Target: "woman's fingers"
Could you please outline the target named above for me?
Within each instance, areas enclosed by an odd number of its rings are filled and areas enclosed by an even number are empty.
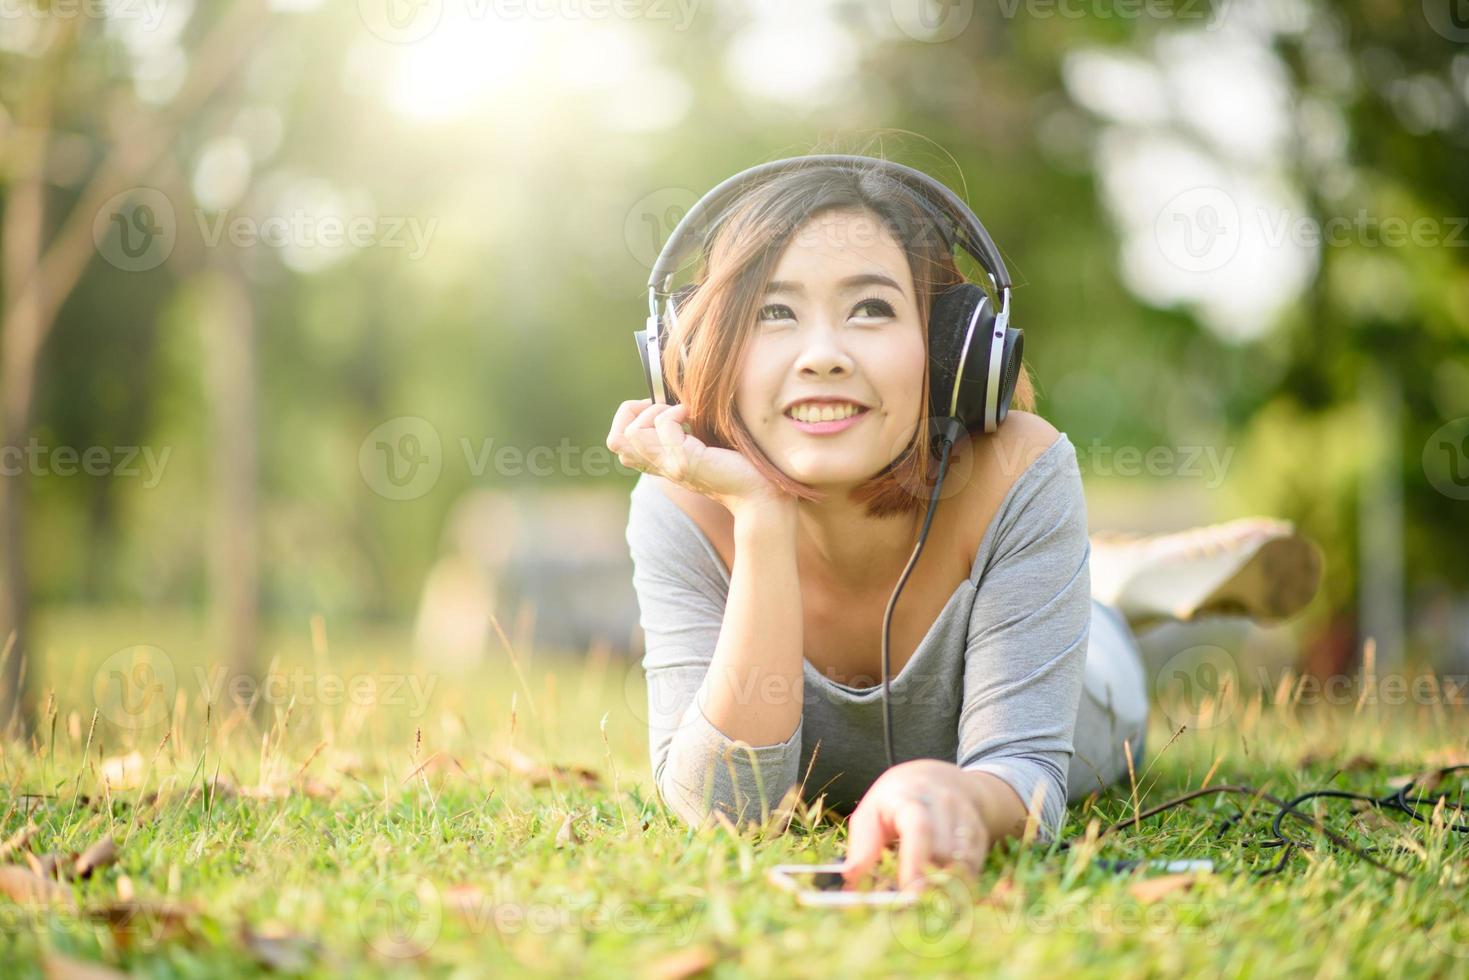
[[[660,466],[668,477],[679,481],[686,476],[691,461],[687,456],[684,447],[685,434],[683,430],[683,405],[679,405],[656,416],[653,421],[662,451]]]
[[[620,406],[614,416],[607,440],[607,447],[614,452],[620,451],[618,444],[623,437],[627,427],[642,409],[652,403],[650,399],[624,401]]]
[[[877,864],[886,845],[892,838],[891,828],[885,825],[877,807],[872,805],[859,805],[848,820],[848,844],[845,860],[844,877],[850,883],[869,871]]]
[[[649,424],[662,414],[680,407],[657,403],[647,399],[632,403],[635,414],[622,430],[621,439],[609,447],[617,451],[624,465],[642,464],[639,468],[656,468],[656,460],[660,454],[658,450],[659,438],[656,431],[648,432]]]
[[[914,795],[902,801],[894,815],[894,821],[899,837],[899,886],[905,890],[915,884],[921,884],[933,856],[933,829],[934,817],[929,805]]]

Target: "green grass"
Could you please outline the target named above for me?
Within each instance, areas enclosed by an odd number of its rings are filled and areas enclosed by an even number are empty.
[[[616,660],[523,655],[524,682],[502,651],[481,669],[461,676],[414,664],[403,634],[289,629],[271,642],[278,687],[250,713],[223,697],[208,709],[201,688],[211,686],[203,642],[188,621],[69,613],[42,620],[44,723],[30,743],[4,746],[0,833],[7,839],[31,820],[37,830],[23,851],[69,855],[110,834],[117,844],[117,862],[63,886],[74,904],[28,905],[0,897],[0,945],[6,974],[38,975],[84,962],[145,976],[254,974],[271,969],[315,975],[491,975],[582,972],[619,976],[746,975],[1065,974],[1323,976],[1390,974],[1462,975],[1469,966],[1469,932],[1461,909],[1469,872],[1469,835],[1326,801],[1311,811],[1412,878],[1401,882],[1293,824],[1287,832],[1316,845],[1295,855],[1281,875],[1253,878],[1280,854],[1254,845],[1269,836],[1269,807],[1258,806],[1220,839],[1216,831],[1235,803],[1216,796],[1065,854],[1012,841],[995,849],[978,883],[939,877],[918,907],[896,911],[807,909],[765,883],[764,870],[779,862],[832,860],[845,846],[840,825],[800,813],[785,833],[684,828],[655,801],[648,772],[638,671]],[[1245,692],[1176,737],[1158,710],[1148,740],[1154,749],[1136,783],[1071,806],[1068,838],[1204,784],[1246,783],[1279,795],[1324,785],[1381,793],[1391,778],[1464,757],[1468,728],[1461,705],[1325,707],[1273,703],[1273,692]],[[1212,857],[1217,873],[1146,904],[1129,891],[1133,881],[1093,868],[1091,857]],[[154,694],[129,715],[116,702],[118,668]],[[115,787],[103,782],[104,763],[137,752],[142,762]],[[138,912],[123,924],[97,918],[130,892]],[[143,641],[157,648],[149,675],[121,649]],[[377,700],[347,694],[365,676],[379,685]],[[415,674],[422,697],[387,684]],[[559,833],[572,815],[573,840]]]

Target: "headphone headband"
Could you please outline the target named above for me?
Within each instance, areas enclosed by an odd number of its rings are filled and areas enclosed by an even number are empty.
[[[773,173],[815,166],[875,170],[901,181],[927,203],[953,222],[953,228],[943,230],[980,263],[991,277],[997,290],[1007,294],[1011,284],[1007,269],[992,239],[973,211],[947,186],[921,171],[887,160],[859,155],[819,154],[773,161],[751,167],[726,179],[705,194],[682,218],[662,248],[648,280],[650,295],[661,292],[666,295],[678,262],[691,245],[697,229],[701,229],[707,217],[717,217],[731,201],[753,184]]]

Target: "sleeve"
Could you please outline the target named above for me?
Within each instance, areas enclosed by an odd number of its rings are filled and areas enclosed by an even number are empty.
[[[963,769],[990,772],[1011,785],[1029,811],[1037,793],[1041,793],[1038,838],[1047,843],[1060,834],[1066,815],[1066,786],[1083,683],[1091,616],[1089,560],[1090,553],[1085,500],[1074,448],[1067,445],[1057,462],[1039,458],[1034,465],[1048,467],[1040,473],[1021,474],[1032,485],[1009,500],[997,517],[995,548],[979,580],[968,632],[958,739],[958,763]]]
[[[719,560],[688,520],[680,520],[672,501],[650,499],[660,491],[640,480],[632,495],[626,536],[634,567],[633,580],[646,647],[642,664],[646,675],[650,757],[658,795],[686,823],[697,826],[718,810],[737,824],[750,820],[763,821],[798,781],[803,723],[782,743],[756,747],[728,737],[708,720],[695,697],[710,666],[722,627],[728,588]]]

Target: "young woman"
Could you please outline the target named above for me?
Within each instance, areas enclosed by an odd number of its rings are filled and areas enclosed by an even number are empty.
[[[763,818],[792,791],[849,816],[848,877],[870,870],[888,845],[898,843],[900,882],[907,887],[933,865],[980,865],[994,841],[1023,832],[1031,815],[1042,841],[1060,832],[1067,802],[1121,779],[1143,762],[1148,705],[1143,667],[1124,613],[1094,597],[1085,503],[1075,450],[1067,437],[1034,412],[1033,387],[1023,371],[1009,413],[998,430],[956,444],[925,546],[892,614],[890,687],[897,766],[885,764],[880,676],[882,624],[888,600],[916,544],[937,468],[929,447],[926,322],[936,295],[964,280],[933,220],[910,190],[876,173],[812,168],[786,171],[747,190],[706,241],[702,274],[678,307],[678,334],[663,357],[679,405],[627,400],[618,408],[606,443],[625,465],[643,471],[632,492],[627,535],[646,646],[651,759],[659,796],[684,820],[697,824],[718,810],[735,821]],[[1280,591],[1252,562],[1268,541],[1296,540],[1280,522],[1237,522],[1210,531],[1207,551],[1227,564],[1151,610],[1162,615],[1226,608],[1249,613]],[[1203,550],[1189,536],[1170,542],[1114,541],[1110,596],[1144,564],[1186,564]]]

